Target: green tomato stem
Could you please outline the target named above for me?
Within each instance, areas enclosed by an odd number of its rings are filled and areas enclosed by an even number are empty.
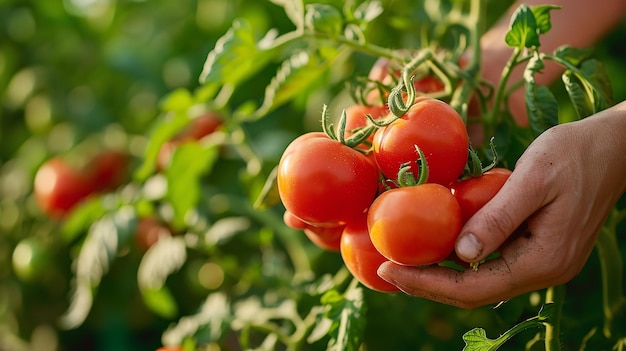
[[[512,73],[514,67],[519,63],[518,59],[521,53],[520,49],[515,47],[501,74],[500,79],[496,87],[493,108],[490,112],[484,116],[485,137],[489,137],[494,134],[494,127],[499,122],[501,106],[504,100],[505,96],[506,87]]]
[[[606,338],[611,338],[615,317],[623,313],[626,308],[626,300],[623,289],[623,262],[617,241],[616,234],[616,227],[626,216],[626,210],[619,211],[614,207],[608,218],[601,230],[597,239],[596,243],[601,269],[603,296],[603,302],[604,322],[603,333]]]
[[[544,321],[545,329],[545,337],[544,342],[546,351],[558,351],[561,349],[560,344],[560,323],[565,292],[565,287],[563,285],[547,288],[545,299],[545,303],[553,303],[555,307],[551,311],[550,318],[546,321]]]

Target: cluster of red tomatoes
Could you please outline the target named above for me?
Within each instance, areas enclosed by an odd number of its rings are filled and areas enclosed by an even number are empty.
[[[53,157],[42,164],[35,175],[34,186],[34,194],[37,202],[43,213],[52,218],[63,218],[79,203],[92,194],[100,193],[114,189],[125,181],[129,160],[128,155],[122,152],[113,150],[108,150],[99,153],[82,167],[74,167],[66,160],[60,157]]]
[[[72,166],[68,161],[61,157],[53,157],[42,164],[35,175],[34,188],[34,194],[38,204],[43,213],[52,218],[63,219],[84,200],[95,194],[99,194],[116,189],[128,180],[130,156],[122,151],[105,150],[99,153],[83,166],[79,167]],[[188,126],[162,145],[156,163],[157,169],[162,172],[168,168],[173,153],[179,145],[189,142],[195,142],[216,131],[223,124],[223,119],[218,113],[210,111],[192,120]],[[146,250],[150,247],[163,235],[171,235],[171,229],[164,223],[154,216],[140,218],[136,229],[136,240],[140,249]]]
[[[495,169],[476,177],[465,179],[463,175],[469,156],[469,139],[465,125],[457,111],[445,102],[430,97],[419,97],[407,112],[399,118],[392,118],[384,106],[352,106],[344,115],[347,134],[381,119],[391,121],[376,129],[366,142],[356,147],[350,147],[338,139],[321,132],[312,132],[299,136],[285,150],[279,163],[277,178],[280,197],[286,209],[284,220],[289,227],[303,230],[312,242],[323,248],[340,252],[347,267],[358,280],[371,289],[388,292],[398,291],[396,287],[381,279],[376,272],[382,262],[389,260],[402,265],[421,266],[438,263],[450,257],[463,224],[499,190],[511,172],[505,169]]]

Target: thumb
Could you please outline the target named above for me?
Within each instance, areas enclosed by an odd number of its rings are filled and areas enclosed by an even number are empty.
[[[458,257],[467,262],[479,262],[498,249],[507,239],[526,219],[543,206],[546,197],[546,193],[543,188],[543,184],[536,184],[537,181],[541,182],[542,177],[537,174],[523,174],[528,172],[513,172],[498,193],[466,222],[456,242],[455,250]]]

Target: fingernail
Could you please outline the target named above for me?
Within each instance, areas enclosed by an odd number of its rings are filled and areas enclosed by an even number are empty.
[[[468,233],[461,236],[457,242],[456,247],[457,255],[463,259],[467,260],[471,262],[475,261],[481,254],[483,250],[483,246],[481,242],[477,238],[474,234]]]

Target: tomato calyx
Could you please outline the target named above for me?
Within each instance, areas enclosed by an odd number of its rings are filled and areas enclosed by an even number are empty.
[[[492,169],[497,167],[498,161],[498,157],[494,142],[494,137],[491,137],[489,143],[490,149],[492,156],[492,160],[487,166],[483,166],[479,156],[473,149],[471,146],[469,147],[468,160],[466,166],[461,179],[473,178],[478,177]]]
[[[335,130],[335,126],[330,120],[327,107],[324,103],[322,113],[322,130],[330,139],[339,141],[340,143],[359,151],[363,151],[356,147],[363,144],[369,144],[368,138],[371,136],[378,127],[377,124],[373,123],[363,127],[358,128],[352,131],[353,133],[350,137],[346,138],[347,114],[345,108],[343,110],[338,123],[338,130]],[[376,121],[371,114],[366,114],[366,117],[371,121]]]
[[[399,187],[404,187],[421,185],[426,183],[429,177],[429,173],[427,161],[423,152],[417,145],[414,145],[416,152],[418,155],[416,162],[418,166],[418,172],[419,176],[416,181],[415,176],[411,171],[411,167],[410,163],[403,164],[400,168],[398,174],[397,179],[397,183]]]

